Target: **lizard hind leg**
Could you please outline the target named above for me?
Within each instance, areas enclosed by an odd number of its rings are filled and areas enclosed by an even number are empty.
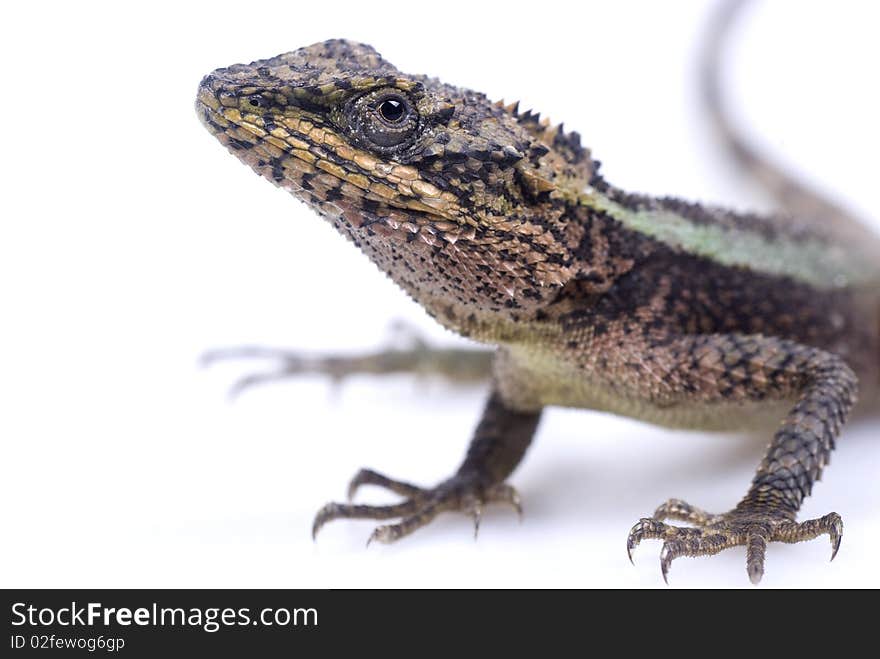
[[[515,411],[505,405],[496,393],[489,400],[463,463],[454,475],[432,488],[425,488],[393,479],[371,470],[363,469],[352,480],[347,491],[351,500],[363,484],[382,487],[405,498],[401,503],[383,506],[372,506],[347,503],[328,503],[316,515],[313,525],[313,538],[327,522],[339,519],[372,519],[379,520],[400,519],[397,523],[378,526],[369,537],[368,542],[376,541],[387,544],[402,538],[427,525],[439,514],[445,512],[462,512],[473,519],[475,537],[479,529],[483,506],[500,502],[512,506],[521,516],[522,510],[519,495],[513,487],[504,482],[521,460],[535,432],[541,411],[523,412]]]

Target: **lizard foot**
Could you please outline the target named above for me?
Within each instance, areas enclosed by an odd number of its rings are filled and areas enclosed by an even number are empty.
[[[643,518],[632,527],[627,540],[627,552],[632,562],[632,550],[644,539],[663,539],[660,561],[663,578],[668,583],[668,571],[673,560],[682,556],[696,557],[714,555],[725,549],[736,546],[745,546],[747,550],[747,570],[752,584],[758,584],[763,576],[766,545],[770,542],[795,543],[812,539],[827,533],[831,541],[833,561],[841,544],[843,525],[841,518],[837,513],[830,513],[820,518],[797,523],[788,514],[740,507],[722,515],[714,515],[676,499],[672,499],[658,507],[652,518]],[[662,523],[666,518],[691,523],[694,527],[680,527]]]
[[[521,517],[522,511],[519,496],[514,488],[504,483],[486,485],[477,475],[457,474],[433,488],[422,488],[405,482],[394,480],[370,470],[362,469],[349,484],[348,497],[350,502],[361,485],[373,485],[383,487],[406,498],[402,503],[382,506],[330,503],[324,506],[315,516],[312,532],[314,538],[326,522],[338,519],[401,519],[398,523],[378,526],[369,537],[367,544],[376,541],[387,544],[404,537],[429,523],[441,512],[454,511],[465,513],[473,519],[475,539],[478,532],[483,506],[492,503],[504,503],[513,507]]]

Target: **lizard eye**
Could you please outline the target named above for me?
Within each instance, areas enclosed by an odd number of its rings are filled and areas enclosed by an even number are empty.
[[[269,105],[268,101],[260,94],[252,94],[246,98],[247,103],[254,109],[266,109]]]
[[[406,109],[405,102],[399,98],[389,97],[381,102],[377,107],[378,112],[383,119],[390,123],[396,123],[405,117]]]
[[[402,92],[396,89],[380,89],[357,98],[349,108],[348,115],[349,126],[356,136],[373,148],[385,152],[396,147],[408,146],[415,137],[419,122],[419,116],[410,99]]]

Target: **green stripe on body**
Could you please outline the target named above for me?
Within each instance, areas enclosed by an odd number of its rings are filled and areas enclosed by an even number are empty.
[[[705,257],[723,265],[744,267],[767,274],[790,277],[819,288],[828,289],[877,283],[880,278],[880,256],[871,256],[852,246],[826,243],[813,239],[795,241],[771,240],[753,231],[735,230],[717,225],[696,223],[683,216],[667,210],[632,210],[599,194],[593,194],[581,200],[586,205],[606,213],[628,228],[649,236],[672,247]]]

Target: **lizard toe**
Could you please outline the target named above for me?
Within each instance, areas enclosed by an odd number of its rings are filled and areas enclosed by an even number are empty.
[[[631,561],[633,549],[646,539],[658,539],[663,541],[660,556],[661,571],[664,581],[668,582],[668,574],[673,560],[680,557],[710,556],[734,546],[746,546],[746,567],[750,582],[758,585],[764,574],[766,547],[771,542],[795,543],[812,539],[824,534],[829,536],[832,549],[832,561],[838,550],[842,536],[842,520],[836,512],[797,524],[785,511],[764,510],[742,505],[723,515],[713,515],[679,500],[670,500],[658,508],[653,517],[642,519],[633,526],[627,538],[627,551]],[[692,527],[681,527],[667,524],[660,520],[669,518],[682,520],[696,525]]]
[[[513,487],[505,483],[486,485],[476,476],[458,474],[430,489],[395,480],[371,470],[363,469],[351,480],[348,491],[350,501],[362,485],[377,485],[405,497],[404,501],[398,504],[374,506],[348,503],[328,503],[317,514],[313,523],[313,538],[327,522],[339,519],[401,519],[396,523],[378,526],[369,537],[366,545],[376,542],[388,544],[402,538],[427,525],[441,512],[460,512],[470,516],[473,521],[475,539],[478,533],[484,506],[493,503],[500,503],[512,506],[522,518],[522,507],[520,497]]]

